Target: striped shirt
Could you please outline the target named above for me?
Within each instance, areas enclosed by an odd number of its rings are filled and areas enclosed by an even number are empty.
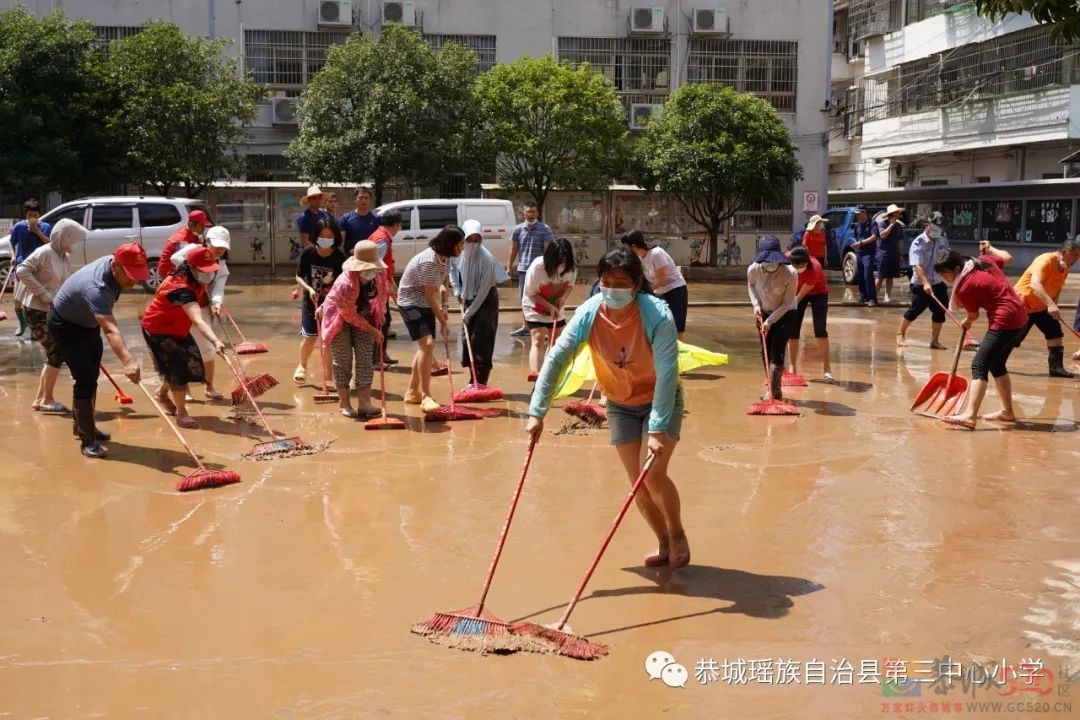
[[[408,263],[398,286],[398,307],[418,307],[425,308],[429,307],[428,299],[424,291],[424,287],[433,287],[437,289],[446,283],[449,271],[449,264],[446,260],[440,259],[431,247],[414,256]]]
[[[549,225],[537,220],[531,228],[524,222],[514,227],[512,234],[512,242],[518,243],[517,267],[518,272],[526,272],[534,260],[542,255],[546,245],[553,241],[554,237]]]

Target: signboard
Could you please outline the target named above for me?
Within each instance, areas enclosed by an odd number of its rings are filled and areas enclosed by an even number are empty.
[[[803,213],[819,213],[819,196],[818,191],[804,191],[803,196]]]

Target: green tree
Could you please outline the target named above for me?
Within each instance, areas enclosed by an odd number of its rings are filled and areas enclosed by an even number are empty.
[[[542,210],[547,195],[554,187],[589,190],[606,189],[625,168],[628,131],[625,116],[612,84],[604,75],[591,71],[586,64],[575,66],[566,61],[559,63],[549,54],[541,58],[523,57],[512,63],[498,65],[477,80],[474,96],[480,123],[477,128],[484,143],[495,151],[498,180],[510,192],[529,192]]]
[[[801,177],[801,169],[789,132],[772,106],[766,101],[751,94],[739,93],[727,86],[702,84],[681,86],[667,101],[659,118],[652,120],[635,146],[635,157],[640,185],[674,195],[690,217],[709,233],[709,259],[715,264],[718,258],[718,235],[724,223],[751,200],[778,202],[789,201],[792,183]]]
[[[415,184],[440,182],[450,169],[468,170],[482,160],[467,151],[475,147],[469,138],[470,92],[478,64],[474,53],[460,45],[451,43],[434,52],[416,32],[395,23],[385,27],[377,40],[355,32],[345,43],[331,48],[325,65],[314,77],[302,96],[300,107],[301,129],[285,153],[304,178],[317,182],[374,182],[375,204],[381,204],[384,185],[395,178]]]
[[[1037,22],[1052,25],[1054,31],[1066,41],[1071,42],[1080,39],[1080,5],[1074,0],[973,0],[977,14],[995,22],[1000,20],[1010,13],[1029,13]]]
[[[19,7],[0,13],[0,164],[3,171],[3,185],[27,195],[55,190],[74,191],[95,189],[115,180],[113,158],[117,151],[105,130],[106,98],[100,91],[103,59],[92,24],[83,21],[69,22],[59,10],[39,19]]]
[[[107,69],[107,84],[114,105],[108,119],[109,130],[127,140],[126,165],[130,178],[148,184],[164,196],[181,186],[188,195],[196,195],[216,179],[241,174],[244,164],[237,147],[245,138],[245,127],[255,116],[258,85],[239,73],[237,61],[223,56],[228,41],[186,36],[174,23],[151,20],[139,33],[111,43]]]

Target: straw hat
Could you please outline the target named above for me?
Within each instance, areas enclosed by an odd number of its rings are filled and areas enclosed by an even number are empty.
[[[828,223],[821,215],[813,215],[809,220],[806,226],[806,230],[809,231],[815,230],[818,223],[821,222]]]
[[[385,270],[387,266],[378,256],[377,244],[369,240],[365,240],[357,243],[354,248],[352,256],[346,259],[343,265],[343,270],[349,272],[359,272],[369,270]]]

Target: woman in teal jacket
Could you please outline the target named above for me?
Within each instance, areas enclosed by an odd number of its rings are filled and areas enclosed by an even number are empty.
[[[560,379],[582,345],[588,342],[599,385],[604,392],[611,439],[631,483],[643,467],[642,438],[647,436],[647,450],[657,457],[636,498],[638,508],[658,539],[658,549],[644,558],[646,566],[681,568],[690,563],[690,550],[681,519],[679,493],[668,475],[669,461],[678,443],[683,413],[683,393],[678,373],[678,350],[675,322],[666,303],[652,295],[639,257],[624,246],[608,251],[599,263],[600,293],[583,302],[547,356],[533,392],[526,431],[537,442],[543,434],[543,422]]]

